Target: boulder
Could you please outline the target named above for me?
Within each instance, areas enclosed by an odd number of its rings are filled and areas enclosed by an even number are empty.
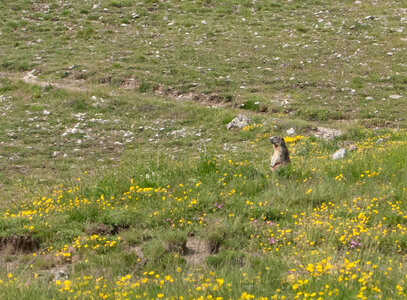
[[[327,128],[321,127],[317,127],[317,129],[313,136],[315,136],[319,138],[321,138],[325,140],[332,140],[336,137],[340,136],[344,133],[340,130]]]
[[[246,115],[240,114],[239,115],[232,120],[232,121],[227,124],[227,129],[230,130],[237,128],[237,129],[241,129],[246,126],[249,125],[250,120]]]

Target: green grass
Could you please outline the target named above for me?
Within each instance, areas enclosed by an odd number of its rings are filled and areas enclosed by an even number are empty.
[[[358,4],[353,1],[260,1],[73,1],[18,1],[0,3],[0,8],[8,17],[0,22],[0,293],[3,299],[129,298],[257,299],[405,299],[407,286],[405,256],[407,252],[406,161],[407,146],[405,89],[407,75],[403,60],[403,1]],[[285,138],[291,153],[292,164],[273,173],[269,169],[271,151],[270,136],[283,135],[293,126],[297,136]],[[343,135],[329,142],[311,135],[318,126],[342,129]],[[248,115],[252,122],[241,130],[227,131],[226,126],[239,112]],[[333,162],[332,156],[337,149],[355,144],[358,149]],[[35,69],[32,78],[26,73]],[[58,275],[63,268],[66,276]]]
[[[402,1],[389,6],[384,0],[375,5],[355,5],[352,1],[336,2],[295,1],[284,3],[268,2],[257,3],[230,1],[219,1],[207,3],[203,1],[165,2],[99,1],[93,4],[75,1],[65,5],[55,2],[30,4],[24,0],[2,5],[9,17],[0,24],[2,32],[2,72],[16,72],[36,69],[42,78],[50,81],[67,80],[85,80],[87,84],[106,83],[124,85],[126,81],[132,79],[143,93],[155,86],[163,89],[170,88],[180,94],[192,93],[199,98],[208,91],[215,96],[230,95],[226,98],[240,106],[254,97],[265,99],[263,106],[271,111],[285,101],[284,112],[296,112],[303,116],[306,109],[310,112],[308,119],[325,122],[338,119],[365,119],[369,125],[383,125],[395,127],[406,123],[401,110],[395,108],[403,104],[403,98],[395,100],[387,97],[394,94],[403,95],[405,74],[402,55],[403,39],[400,9]],[[372,98],[367,109],[363,103],[368,96]],[[337,104],[341,106],[340,115],[336,114]],[[8,47],[9,42],[17,43],[15,47]]]

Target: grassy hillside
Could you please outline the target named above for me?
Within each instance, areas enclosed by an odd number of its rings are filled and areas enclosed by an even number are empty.
[[[1,1],[0,9],[7,17],[0,20],[0,295],[4,299],[96,298],[113,299],[267,299],[405,299],[407,286],[405,258],[407,251],[407,165],[405,33],[407,1],[236,1],[20,1]],[[284,135],[293,161],[288,167],[272,173],[269,168],[271,151],[270,136]],[[242,129],[229,131],[225,127],[240,112],[250,117],[250,124]],[[340,129],[343,134],[330,141],[314,136],[319,126]],[[331,155],[344,146],[348,151],[344,159],[333,160]],[[295,128],[295,135],[286,137],[289,128]]]

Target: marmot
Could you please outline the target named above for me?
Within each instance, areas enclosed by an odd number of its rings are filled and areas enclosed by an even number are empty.
[[[289,151],[288,150],[285,142],[283,138],[278,136],[274,136],[270,138],[270,142],[273,144],[274,148],[274,152],[271,158],[271,162],[270,167],[272,171],[274,171],[281,166],[282,166],[286,165],[290,163]]]

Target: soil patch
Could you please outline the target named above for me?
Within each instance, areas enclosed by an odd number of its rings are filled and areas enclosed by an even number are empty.
[[[113,233],[114,229],[112,226],[108,226],[103,223],[93,223],[95,224],[90,224],[90,225],[86,227],[85,232],[86,234],[91,235],[110,235]]]
[[[40,244],[39,240],[34,238],[30,235],[15,235],[7,237],[0,237],[0,254],[13,254],[21,252],[26,253],[34,252],[39,249]]]
[[[205,242],[207,241],[200,240],[194,237],[188,237],[187,244],[186,242],[186,247],[187,249],[185,254],[185,258],[188,264],[200,264],[204,263],[207,257],[218,252],[219,246],[216,244]]]
[[[123,225],[125,226],[116,225],[110,226],[112,225],[107,225],[103,223],[93,223],[89,225],[88,225],[84,231],[86,234],[91,235],[113,235],[117,234],[121,231],[128,228],[130,226]]]

